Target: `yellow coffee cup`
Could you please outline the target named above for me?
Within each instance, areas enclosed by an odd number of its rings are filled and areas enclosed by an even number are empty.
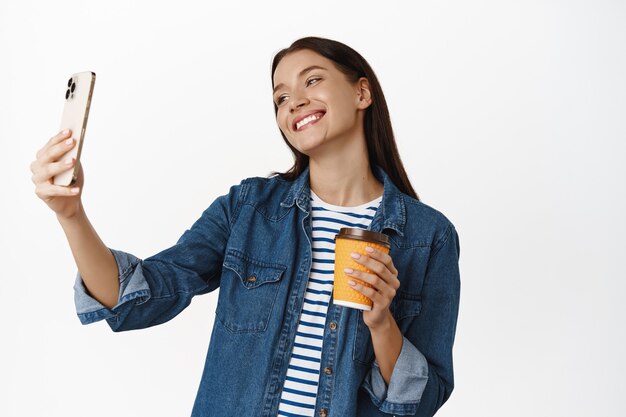
[[[335,251],[333,299],[333,304],[364,310],[371,310],[373,305],[372,300],[348,285],[348,280],[352,280],[363,285],[371,288],[370,284],[348,275],[343,271],[346,268],[372,273],[369,269],[355,261],[350,254],[354,252],[363,255],[370,255],[365,250],[366,245],[389,254],[390,245],[388,236],[382,233],[375,232],[357,228],[341,228],[339,233],[335,237]]]

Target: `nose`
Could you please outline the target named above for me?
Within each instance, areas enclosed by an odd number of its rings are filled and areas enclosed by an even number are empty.
[[[293,97],[291,101],[290,102],[290,111],[292,112],[305,105],[308,104],[309,100],[305,97],[303,96],[299,96],[301,97]]]

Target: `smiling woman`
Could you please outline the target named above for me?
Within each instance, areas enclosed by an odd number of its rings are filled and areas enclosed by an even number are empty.
[[[379,165],[390,175],[394,183],[405,193],[419,201],[419,198],[408,180],[396,146],[385,97],[374,71],[362,56],[346,45],[331,40],[313,37],[298,39],[288,48],[281,50],[274,58],[272,65],[272,75],[274,98],[274,106],[283,139],[293,152],[295,160],[293,167],[281,176],[286,179],[293,179],[301,173],[303,168],[309,164],[309,155],[299,150],[291,140],[291,133],[300,130],[294,125],[287,129],[290,116],[285,108],[285,101],[289,100],[289,89],[282,80],[292,83],[292,106],[308,105],[306,110],[309,114],[317,109],[323,116],[326,112],[325,100],[329,100],[329,95],[335,99],[335,111],[337,119],[357,130],[353,135],[364,136],[368,155],[371,165]],[[364,111],[356,112],[346,100],[357,99],[359,108]],[[293,103],[293,100],[313,100],[313,104],[309,103]],[[299,122],[303,114],[298,114],[292,122]],[[314,94],[299,97],[300,91]]]
[[[73,145],[64,132],[55,136],[40,150],[31,166],[37,194],[55,211],[67,237],[78,268],[74,289],[77,314],[83,325],[105,319],[114,332],[154,326],[169,321],[189,305],[193,297],[219,289],[216,317],[203,373],[192,414],[196,417],[243,416],[315,416],[368,417],[392,415],[432,416],[449,398],[454,386],[452,359],[460,293],[459,242],[455,227],[443,214],[418,200],[399,157],[383,92],[373,71],[363,57],[347,45],[329,39],[307,37],[276,53],[272,65],[273,102],[279,131],[294,155],[294,164],[286,173],[246,178],[215,200],[173,246],[145,259],[105,246],[88,220],[80,199],[84,177],[80,166],[77,194],[50,183],[52,176],[69,167],[57,161]],[[350,268],[335,270],[335,237],[343,227],[368,230],[388,243],[388,253],[371,245],[350,254]],[[353,293],[371,300],[371,309],[334,304],[334,287],[347,279]]]
[[[363,121],[364,111],[371,103],[368,81],[364,78],[353,83],[326,58],[308,49],[302,49],[285,55],[274,70],[274,80],[279,80],[275,89],[275,103],[279,128],[292,147],[315,161],[325,159],[324,155],[334,154],[338,157],[341,153],[350,159],[362,157],[366,151],[365,146]]]

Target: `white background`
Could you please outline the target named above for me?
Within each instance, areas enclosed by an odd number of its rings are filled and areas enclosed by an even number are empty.
[[[274,54],[300,36],[316,35],[339,40],[358,50],[373,66],[386,94],[401,156],[421,200],[443,212],[456,226],[460,236],[462,291],[454,358],[456,390],[437,416],[625,416],[625,269],[623,265],[626,201],[626,119],[626,3],[622,1],[501,1],[347,2],[233,1],[223,4],[177,1],[163,7],[156,2],[12,1],[0,2],[0,135],[2,192],[0,198],[0,276],[0,416],[185,416],[191,413],[214,318],[217,292],[198,298],[172,322],[146,330],[115,334],[103,322],[83,327],[75,316],[72,287],[76,270],[65,237],[52,212],[35,196],[29,166],[37,151],[59,128],[66,79],[72,73],[91,69],[98,74],[83,156],[86,178],[83,201],[91,221],[107,245],[145,258],[171,245],[217,196],[243,178],[288,169],[292,158],[276,127],[271,100],[270,63]]]

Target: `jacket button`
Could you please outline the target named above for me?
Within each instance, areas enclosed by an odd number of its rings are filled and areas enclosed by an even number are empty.
[[[247,278],[247,282],[252,283],[256,282],[257,278],[255,276],[251,276]]]
[[[323,408],[325,409],[321,409],[319,413],[320,417],[327,417],[328,413],[327,409]]]
[[[335,330],[337,327],[337,326],[336,322],[331,322],[329,326],[331,330]]]
[[[324,373],[327,375],[331,375],[332,373],[332,368],[328,367],[324,368]]]

